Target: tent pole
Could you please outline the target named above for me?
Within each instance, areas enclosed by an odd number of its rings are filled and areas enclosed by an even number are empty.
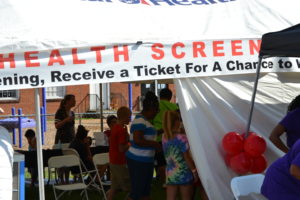
[[[261,63],[262,61],[262,57],[259,57],[258,65],[256,73],[256,77],[253,90],[251,102],[250,112],[247,124],[247,128],[245,134],[245,138],[247,138],[249,134],[249,131],[251,123],[253,111],[254,108],[255,98],[257,90],[258,82],[260,74]]]
[[[41,123],[40,104],[40,99],[39,88],[36,88],[35,91],[35,104],[36,122],[36,132],[37,150],[38,169],[38,174],[39,192],[39,198],[40,200],[44,200],[45,199],[44,186],[43,164],[43,162],[42,145],[41,136]]]
[[[102,133],[104,129],[103,116],[103,96],[102,91],[103,93],[103,86],[101,82],[100,85],[100,119],[101,123],[100,121],[101,126],[100,129]]]
[[[128,85],[128,105],[130,110],[132,111],[132,85],[130,82]]]
[[[158,96],[158,82],[159,81],[155,80],[155,95]]]

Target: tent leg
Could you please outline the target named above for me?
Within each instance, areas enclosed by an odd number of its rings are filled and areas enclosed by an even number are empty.
[[[128,85],[128,105],[130,110],[132,111],[132,85],[130,82]]]
[[[158,96],[158,82],[159,81],[155,80],[155,95]]]
[[[252,95],[250,111],[248,120],[247,125],[246,131],[245,134],[245,138],[249,137],[248,136],[251,123],[253,111],[254,108],[255,98],[257,90],[258,82],[260,74],[261,63],[262,61],[262,57],[259,57],[258,65],[256,73],[256,77],[255,81]]]
[[[43,164],[43,162],[42,145],[41,134],[41,122],[40,103],[40,99],[39,88],[36,88],[35,91],[35,104],[36,122],[36,131],[37,147],[37,151],[38,169],[38,173],[39,191],[39,200],[43,200],[45,199],[44,186]]]
[[[100,85],[100,126],[101,124],[100,129],[102,133],[104,129],[103,114],[103,96],[102,91],[103,93],[103,86],[101,82]]]

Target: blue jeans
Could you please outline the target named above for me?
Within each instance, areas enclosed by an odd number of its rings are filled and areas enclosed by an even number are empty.
[[[152,162],[150,163],[137,161],[129,158],[127,156],[127,161],[129,172],[131,184],[131,191],[129,197],[134,200],[140,200],[140,198],[150,196],[151,186],[153,176],[154,168],[154,163]]]

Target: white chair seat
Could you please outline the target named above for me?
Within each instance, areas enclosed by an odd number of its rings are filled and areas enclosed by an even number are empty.
[[[250,174],[252,175],[247,175],[243,176],[235,177],[231,180],[231,189],[233,193],[236,200],[239,200],[241,196],[245,196],[250,194],[251,193],[255,193],[260,194],[260,189],[262,185],[264,179],[264,175],[262,174]]]
[[[88,186],[83,183],[75,183],[73,184],[59,185],[55,185],[54,187],[59,190],[79,190],[84,189]]]
[[[248,194],[250,195],[243,196],[239,196],[239,200],[266,200],[268,199],[261,194],[253,193]]]

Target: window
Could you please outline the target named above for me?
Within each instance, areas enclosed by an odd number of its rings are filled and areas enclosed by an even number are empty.
[[[149,91],[155,92],[155,83],[150,83],[152,84],[141,84],[141,95],[144,96],[145,96],[145,94]],[[159,96],[159,92],[164,88],[166,88],[169,86],[166,84],[157,84],[157,91]]]
[[[18,100],[19,98],[19,91],[17,90],[0,90],[0,98],[1,102],[3,100]]]
[[[47,87],[46,90],[46,99],[60,99],[64,98],[65,94],[65,88],[64,86],[60,86],[58,87]]]

